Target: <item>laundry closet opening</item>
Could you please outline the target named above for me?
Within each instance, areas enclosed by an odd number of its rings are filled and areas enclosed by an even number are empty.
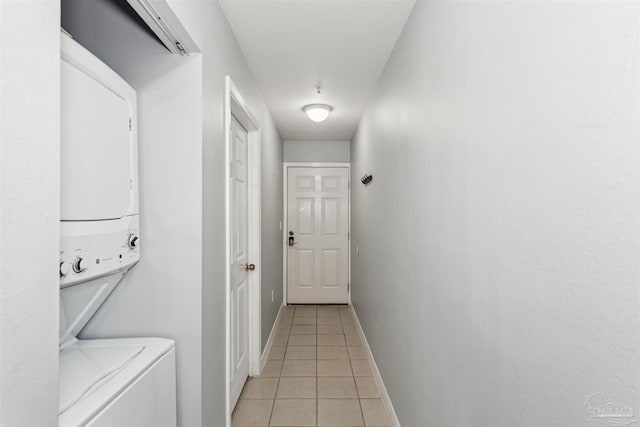
[[[141,256],[78,335],[79,339],[93,339],[135,337],[164,337],[175,341],[177,380],[177,421],[179,425],[199,425],[201,416],[202,352],[202,155],[202,59],[197,47],[174,14],[166,18],[174,30],[167,32],[181,37],[180,49],[166,47],[168,36],[149,27],[149,16],[144,15],[147,2],[134,0],[129,2],[110,0],[91,1],[79,0],[62,0],[62,29],[125,80],[137,92],[139,204],[140,240]],[[154,7],[164,13],[172,11],[162,2],[154,2]]]

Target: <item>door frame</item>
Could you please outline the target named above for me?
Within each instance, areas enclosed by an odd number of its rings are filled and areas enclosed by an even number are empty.
[[[283,305],[288,305],[288,217],[288,171],[290,167],[303,168],[347,168],[349,177],[348,180],[348,250],[348,305],[351,305],[351,238],[350,240],[351,227],[351,164],[346,162],[283,162],[283,212],[284,218],[282,230],[283,234],[282,242],[283,246]]]
[[[230,297],[231,279],[231,182],[230,178],[231,150],[231,132],[232,116],[236,118],[248,132],[248,241],[247,254],[250,261],[257,264],[256,274],[248,275],[249,344],[248,348],[249,358],[249,376],[260,375],[261,307],[260,301],[261,289],[261,171],[261,132],[259,123],[252,114],[244,98],[233,82],[230,76],[225,76],[224,122],[225,158],[225,238],[226,242],[225,301],[226,310],[225,323],[226,413],[226,426],[231,427],[231,416],[233,409],[231,405],[231,305]]]

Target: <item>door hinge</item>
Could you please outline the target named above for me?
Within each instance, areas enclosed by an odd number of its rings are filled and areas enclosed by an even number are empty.
[[[132,119],[130,116],[128,120],[129,131],[132,131]]]

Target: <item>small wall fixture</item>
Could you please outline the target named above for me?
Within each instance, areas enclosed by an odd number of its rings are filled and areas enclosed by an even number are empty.
[[[329,115],[333,109],[331,106],[324,104],[311,104],[304,107],[303,106],[303,110],[311,121],[318,123],[322,122],[327,119]]]
[[[365,185],[366,185],[372,181],[373,177],[373,176],[369,174],[365,174],[361,179],[361,182]]]

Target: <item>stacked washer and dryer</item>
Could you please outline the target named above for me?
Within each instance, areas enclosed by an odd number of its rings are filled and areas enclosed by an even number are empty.
[[[160,338],[78,339],[78,335],[125,275],[140,259],[140,231],[139,226],[136,91],[104,63],[67,35],[62,34],[62,120],[60,273],[59,426],[176,426],[176,381],[174,341]]]

